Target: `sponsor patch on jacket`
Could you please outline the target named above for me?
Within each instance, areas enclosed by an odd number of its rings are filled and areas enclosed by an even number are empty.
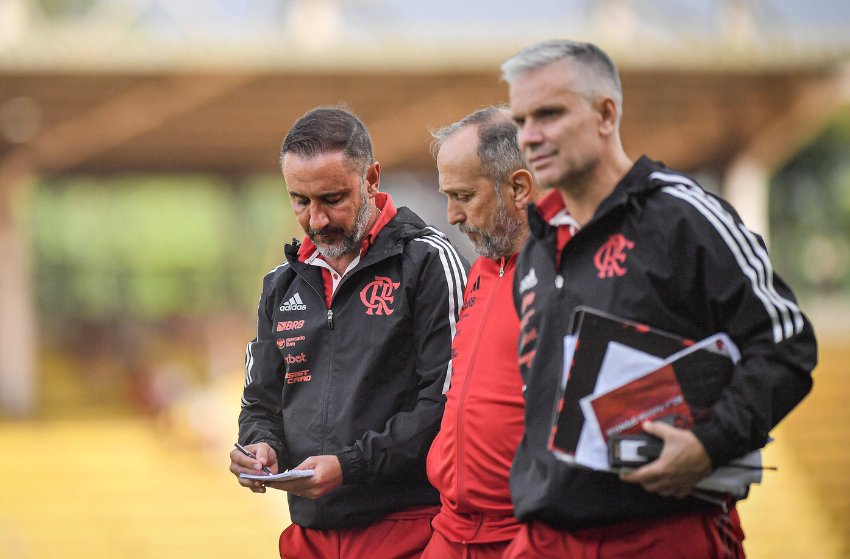
[[[285,378],[286,384],[292,384],[305,382],[309,382],[311,380],[310,369],[305,370],[289,372],[285,374]]]
[[[519,292],[522,293],[536,286],[538,281],[536,275],[534,268],[530,268],[532,269],[521,279],[519,286]]]
[[[474,306],[476,302],[476,296],[470,296],[464,303],[461,309],[461,314],[462,314],[469,308]]]
[[[304,326],[304,320],[296,320],[294,321],[283,321],[277,323],[276,331],[280,332],[290,330],[298,330]]]
[[[294,347],[297,343],[305,340],[305,336],[298,336],[283,338],[278,341],[278,347]]]
[[[284,357],[284,361],[287,365],[300,364],[307,364],[307,359],[305,354],[306,353],[302,352],[296,355],[292,354],[286,354]]]
[[[296,292],[289,300],[283,303],[280,307],[280,311],[302,311],[307,310],[307,306],[303,302],[301,298],[299,293]]]

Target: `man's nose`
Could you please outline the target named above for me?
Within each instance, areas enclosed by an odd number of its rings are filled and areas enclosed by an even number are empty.
[[[517,133],[517,143],[521,151],[525,151],[528,147],[536,145],[542,142],[542,134],[539,127],[532,123],[527,122],[518,128]]]
[[[321,230],[329,224],[329,219],[327,214],[321,206],[317,204],[312,204],[310,208],[310,217],[309,224],[311,230]]]
[[[449,200],[447,207],[447,218],[450,225],[456,225],[465,221],[466,217],[460,206],[455,202]]]

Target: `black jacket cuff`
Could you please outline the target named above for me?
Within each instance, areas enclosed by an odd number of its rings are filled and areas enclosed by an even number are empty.
[[[350,485],[360,483],[365,477],[366,472],[365,465],[361,452],[355,447],[346,447],[336,452],[335,454],[339,460],[342,472],[343,480],[343,485]]]

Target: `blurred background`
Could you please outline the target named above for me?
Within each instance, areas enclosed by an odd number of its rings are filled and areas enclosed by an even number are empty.
[[[502,60],[534,41],[559,37],[594,41],[608,51],[621,69],[625,93],[623,136],[629,156],[648,155],[690,173],[735,204],[749,226],[767,238],[776,268],[795,290],[820,335],[821,358],[812,395],[776,429],[765,462],[777,466],[740,506],[750,558],[850,558],[850,382],[845,365],[850,357],[850,4],[843,0],[526,0],[520,3],[497,0],[406,2],[402,0],[0,0],[0,559],[232,557],[276,557],[277,535],[289,522],[283,493],[252,494],[238,487],[227,468],[236,430],[245,343],[252,337],[261,276],[282,260],[282,243],[302,235],[292,217],[277,163],[281,138],[296,118],[315,105],[345,103],[367,123],[384,171],[383,189],[452,236],[470,260],[475,257],[468,242],[447,225],[429,147],[429,131],[508,96],[497,69]]]

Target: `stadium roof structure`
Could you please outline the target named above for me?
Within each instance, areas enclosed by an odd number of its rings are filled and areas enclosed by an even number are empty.
[[[813,112],[827,113],[838,97],[850,48],[850,4],[842,1],[746,0],[707,1],[665,0],[529,0],[521,4],[503,1],[304,0],[300,1],[80,0],[65,2],[8,0],[0,6],[0,166],[11,157],[42,173],[211,172],[231,175],[276,172],[277,148],[284,132],[295,119],[315,105],[345,103],[362,117],[374,135],[377,156],[387,168],[432,169],[428,128],[443,125],[480,106],[507,100],[507,87],[499,78],[499,63],[524,46],[546,38],[567,37],[600,43],[620,66],[625,90],[623,137],[629,154],[648,153],[686,171],[722,167],[782,120],[792,119],[796,139],[802,122],[816,122]],[[766,150],[784,154],[789,148],[778,149],[774,138]]]
[[[316,105],[345,103],[362,117],[373,135],[376,155],[386,169],[405,169],[434,175],[429,129],[454,121],[477,107],[507,101],[507,88],[498,75],[500,62],[528,44],[557,36],[592,41],[606,49],[621,69],[625,98],[622,131],[625,148],[633,158],[644,152],[682,170],[712,172],[742,198],[739,208],[764,208],[766,174],[798,149],[850,95],[850,4],[842,0],[528,0],[521,3],[493,0],[408,2],[401,0],[5,0],[0,3],[0,263],[0,411],[23,415],[31,411],[34,399],[35,316],[23,233],[14,222],[14,203],[33,175],[154,173],[214,173],[233,177],[278,172],[278,148],[283,135],[296,118]]]

